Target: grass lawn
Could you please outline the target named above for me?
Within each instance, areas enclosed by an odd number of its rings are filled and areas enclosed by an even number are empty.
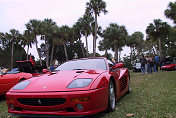
[[[128,94],[124,96],[117,102],[116,109],[114,112],[108,113],[103,112],[96,115],[90,117],[99,118],[123,118],[128,117],[125,115],[129,114],[134,115],[131,117],[140,118],[175,118],[176,116],[176,71],[164,71],[159,73],[142,75],[141,73],[135,73],[131,72],[131,79],[132,93]],[[14,115],[13,117],[8,115],[6,106],[5,101],[2,97],[0,100],[0,118],[6,118],[9,116],[10,118],[14,118]]]

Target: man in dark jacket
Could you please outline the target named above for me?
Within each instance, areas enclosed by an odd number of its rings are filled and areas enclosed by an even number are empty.
[[[142,74],[145,74],[146,70],[145,68],[146,60],[144,57],[144,56],[143,54],[140,60],[141,66],[141,70]]]

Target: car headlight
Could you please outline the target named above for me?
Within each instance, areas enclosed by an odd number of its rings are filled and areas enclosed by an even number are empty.
[[[70,83],[67,88],[81,88],[89,86],[89,85],[92,81],[94,79],[76,79]]]
[[[13,89],[16,90],[22,90],[27,87],[27,85],[31,82],[28,80],[21,82],[14,86]]]

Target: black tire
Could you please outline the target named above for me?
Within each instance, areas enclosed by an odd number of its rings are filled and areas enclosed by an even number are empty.
[[[110,78],[109,85],[109,89],[108,100],[108,104],[106,112],[107,110],[107,112],[111,112],[114,111],[116,103],[115,90],[114,85],[111,79]]]

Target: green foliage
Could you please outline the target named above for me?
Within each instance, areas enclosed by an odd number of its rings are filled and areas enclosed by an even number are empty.
[[[117,53],[118,49],[120,52],[120,50],[124,45],[125,47],[125,43],[127,39],[127,36],[128,34],[126,29],[125,26],[120,26],[115,23],[111,23],[109,27],[106,28],[103,32],[102,38],[103,37],[104,37],[104,41],[106,42],[110,42],[106,45],[104,45],[106,49],[107,48],[108,50],[109,46],[115,53],[115,56],[114,56],[117,60],[118,58],[118,53],[117,55],[118,51]]]
[[[170,2],[167,9],[165,11],[165,16],[168,18],[172,19],[176,25],[176,2]]]
[[[98,57],[103,57],[98,53],[97,52],[95,56]],[[90,52],[89,57],[94,57],[92,52],[91,54]]]
[[[171,29],[171,28],[170,24],[169,26],[167,22],[162,22],[162,20],[158,19],[154,19],[154,23],[150,23],[149,26],[148,25],[146,30],[147,36],[147,40],[152,40],[154,42],[159,42],[157,43],[156,43],[158,48],[157,48],[158,50],[157,51],[159,52],[159,56],[161,57],[163,52],[162,53],[163,49],[163,46],[166,46],[162,44],[165,43],[166,39],[167,39]]]
[[[6,47],[5,49],[1,49],[0,47],[0,67],[4,67],[9,68],[10,66],[11,57],[10,52],[10,47]],[[14,47],[14,57],[13,64],[14,62],[14,67],[18,65],[15,64],[17,63],[15,62],[20,60],[20,56],[22,61],[23,60],[26,60],[26,53],[24,49],[18,44],[15,44]],[[22,57],[21,58],[21,53],[22,53]]]
[[[94,14],[93,13],[98,15],[99,17],[99,15],[102,11],[105,15],[108,11],[106,9],[106,3],[102,0],[90,0],[90,2],[87,2],[86,5],[86,12],[90,14]]]
[[[131,60],[129,56],[122,58],[124,59],[123,64],[124,62],[124,67],[129,69],[130,70],[134,69],[133,68],[131,62]]]

